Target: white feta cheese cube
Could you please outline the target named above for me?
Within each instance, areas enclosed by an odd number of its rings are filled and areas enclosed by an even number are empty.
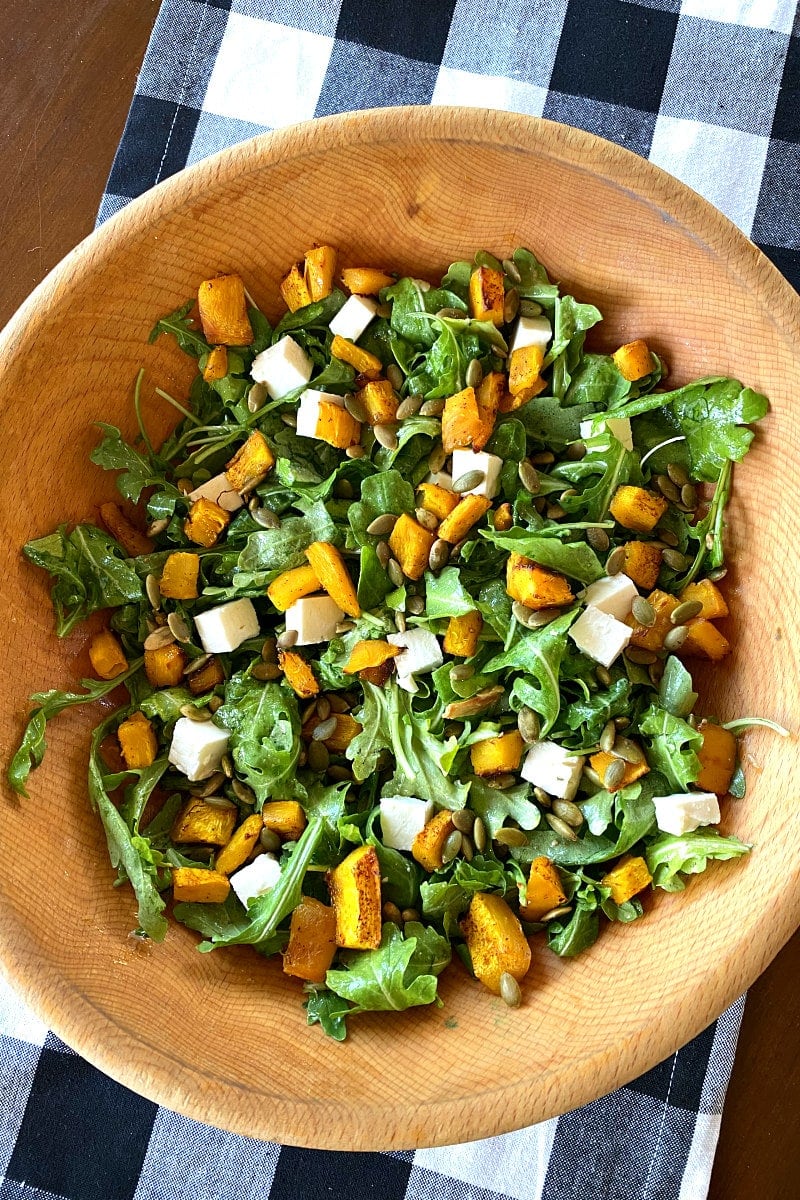
[[[713,792],[699,792],[697,793],[674,794],[660,797],[653,797],[657,826],[661,831],[678,836],[695,830],[702,825],[717,824],[720,819],[718,797]]]
[[[501,469],[503,465],[503,459],[496,455],[484,451],[478,452],[466,449],[455,449],[452,455],[452,479],[457,481],[459,477],[471,471],[476,470],[484,473],[484,480],[467,494],[474,494],[494,498],[499,492],[499,478]]]
[[[399,647],[404,651],[395,659],[398,685],[412,694],[418,690],[415,675],[430,672],[443,664],[443,657],[441,648],[437,639],[430,631],[420,628],[412,628],[402,633],[390,634],[386,639],[392,644]]]
[[[299,344],[287,334],[274,345],[269,347],[256,356],[252,363],[251,374],[254,380],[265,385],[271,398],[278,399],[307,383],[311,376],[313,368],[312,361]]]
[[[632,604],[638,593],[636,586],[628,576],[621,573],[616,575],[603,577],[588,586],[582,594],[584,602],[618,619],[622,620],[630,614]]]
[[[532,345],[538,346],[544,353],[552,335],[552,330],[548,318],[543,315],[530,317],[520,316],[511,341],[510,350],[511,355],[516,350]]]
[[[211,721],[195,721],[182,716],[176,722],[168,755],[169,762],[185,775],[191,782],[208,778],[217,770],[228,746],[229,734]]]
[[[330,323],[329,328],[331,333],[355,342],[359,339],[376,315],[378,306],[376,302],[368,297],[356,295],[351,295]]]
[[[585,442],[595,438],[602,438],[606,432],[622,444],[627,451],[633,451],[633,441],[630,418],[607,418],[602,422],[598,422],[596,428],[592,419],[580,422],[580,436]]]
[[[453,475],[440,471],[439,472],[431,473],[427,476],[425,482],[438,486],[447,490],[452,490]]]
[[[380,799],[380,817],[384,845],[401,851],[411,851],[415,837],[433,816],[434,807],[432,802],[406,796],[394,796]]]
[[[552,796],[563,799],[572,800],[576,794],[585,760],[583,756],[571,752],[551,741],[540,741],[533,744],[527,754],[521,770],[522,777],[535,786],[541,787]]]
[[[280,865],[273,855],[266,853],[259,856],[250,863],[240,869],[230,876],[230,883],[240,902],[247,908],[251,900],[269,892],[279,880],[281,873]]]
[[[257,615],[251,599],[239,599],[220,605],[194,617],[195,626],[205,651],[210,653],[231,652],[238,648],[247,639],[258,636],[260,629]]]
[[[314,389],[306,389],[301,395],[298,409],[296,430],[299,435],[316,439],[320,412],[320,404],[324,402],[334,404],[339,407],[344,407],[343,397],[335,394]]]
[[[285,611],[286,632],[297,632],[296,646],[310,645],[329,641],[335,636],[337,625],[345,619],[345,614],[328,595],[307,597],[298,600]]]
[[[201,498],[209,499],[228,512],[235,512],[244,505],[241,495],[231,487],[224,472],[217,475],[200,485],[188,494],[188,499],[193,502]]]
[[[632,629],[609,614],[592,605],[586,608],[569,630],[569,636],[581,651],[606,668],[610,667],[631,640]]]

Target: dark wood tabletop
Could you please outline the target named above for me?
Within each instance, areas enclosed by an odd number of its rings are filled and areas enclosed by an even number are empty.
[[[3,214],[3,266],[0,275],[0,324],[4,323],[27,294],[62,257],[91,230],[158,6],[158,0],[83,0],[69,5],[60,0],[6,0],[0,64],[0,104],[4,169],[0,174],[0,210]],[[800,1087],[800,938],[797,934],[750,990],[724,1115],[709,1196],[713,1200],[794,1200],[800,1195]]]

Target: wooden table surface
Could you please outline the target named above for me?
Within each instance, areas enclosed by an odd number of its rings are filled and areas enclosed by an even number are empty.
[[[0,111],[4,116],[2,139],[5,167],[0,178],[0,209],[3,213],[3,269],[0,278],[0,326],[51,267],[91,229],[133,91],[136,76],[158,8],[158,0],[86,0],[66,5],[60,0],[6,0],[4,49],[0,49]],[[795,1200],[800,1194],[800,1091],[797,1084],[800,1053],[800,939],[797,934],[750,991],[725,1111],[709,1196],[713,1200]]]

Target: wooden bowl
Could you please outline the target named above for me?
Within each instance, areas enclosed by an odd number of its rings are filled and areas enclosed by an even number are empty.
[[[4,761],[19,736],[30,691],[73,683],[89,672],[85,629],[58,643],[53,634],[45,578],[18,553],[23,542],[66,520],[93,519],[99,502],[114,495],[113,478],[88,464],[98,418],[134,431],[131,389],[139,366],[147,368],[146,420],[154,433],[167,431],[172,411],[152,393],[155,383],[180,396],[191,367],[168,338],[146,345],[153,320],[193,293],[202,278],[236,269],[272,316],[281,274],[315,239],[338,245],[343,263],[374,263],[433,278],[451,261],[485,247],[504,254],[520,243],[532,247],[567,290],[599,305],[606,318],[594,343],[606,349],[641,335],[669,362],[673,381],[727,372],[768,393],[773,409],[737,478],[729,524],[732,655],[707,683],[705,710],[721,716],[763,714],[798,725],[798,639],[792,630],[800,535],[793,474],[800,455],[800,300],[771,264],[715,209],[656,167],[594,136],[527,117],[473,110],[412,108],[369,112],[318,121],[255,139],[184,172],[138,200],[77,248],[39,287],[2,334],[0,388],[3,415],[2,540],[7,562],[0,584],[6,629],[0,665],[9,714],[1,731]],[[46,763],[31,777],[29,801],[6,794],[1,802],[0,956],[10,981],[63,1039],[105,1072],[163,1105],[241,1133],[319,1147],[367,1150],[443,1144],[509,1131],[573,1108],[630,1080],[698,1033],[756,978],[796,927],[800,908],[800,829],[795,814],[800,772],[796,744],[762,731],[745,736],[748,798],[725,803],[723,826],[756,845],[747,860],[714,868],[679,895],[658,894],[635,926],[607,928],[594,948],[575,962],[558,959],[537,942],[522,1009],[512,1012],[454,966],[442,981],[443,1008],[357,1017],[345,1045],[306,1029],[298,986],[246,948],[200,956],[195,935],[175,925],[164,944],[143,951],[127,937],[135,918],[130,891],[114,889],[101,826],[89,810],[85,781],[87,738],[98,712],[72,710],[50,726]]]

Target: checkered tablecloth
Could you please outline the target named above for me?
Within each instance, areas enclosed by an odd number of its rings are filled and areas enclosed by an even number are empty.
[[[163,0],[99,218],[105,220],[143,191],[190,163],[247,136],[315,116],[364,107],[400,104],[460,104],[516,110],[580,126],[647,156],[704,194],[756,241],[796,286],[800,281],[800,21],[795,0],[501,0],[494,5],[466,0]],[[234,1136],[176,1115],[120,1087],[73,1053],[0,985],[0,1200],[426,1200],[704,1200],[744,1001],[740,1000],[698,1038],[638,1080],[582,1109],[511,1135],[455,1147],[387,1155],[308,1151]]]

